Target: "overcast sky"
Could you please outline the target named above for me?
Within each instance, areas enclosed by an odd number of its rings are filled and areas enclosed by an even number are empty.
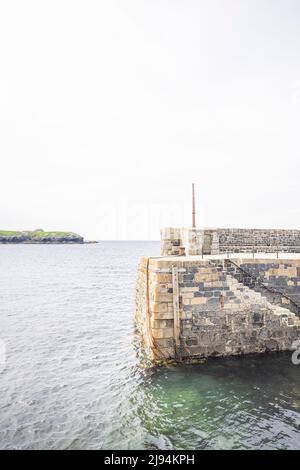
[[[90,239],[158,239],[160,226],[191,225],[191,182],[196,183],[197,225],[208,227],[300,228],[299,140],[300,110],[300,2],[296,0],[83,0],[20,1],[11,0],[0,2],[0,229],[17,229],[72,230]]]

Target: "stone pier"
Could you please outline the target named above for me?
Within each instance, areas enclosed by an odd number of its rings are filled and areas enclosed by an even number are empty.
[[[231,258],[216,256],[205,257],[195,256],[166,256],[154,258],[142,257],[139,264],[136,294],[136,323],[143,343],[148,355],[151,359],[174,359],[181,361],[212,356],[225,356],[274,351],[293,350],[295,344],[300,338],[300,257],[293,259],[262,258],[253,260],[249,257],[241,255]],[[173,237],[178,235],[179,245],[183,239],[180,234],[170,233]],[[204,237],[199,233],[195,235],[204,243]],[[193,243],[192,239],[190,245],[193,251]]]

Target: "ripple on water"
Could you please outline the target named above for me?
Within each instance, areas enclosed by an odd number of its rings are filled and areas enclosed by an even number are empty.
[[[274,448],[300,448],[300,369],[292,365],[288,354],[266,356],[259,358],[212,360],[201,366],[171,367],[147,371],[139,369],[132,344],[133,334],[134,290],[138,257],[145,254],[156,255],[159,251],[159,244],[147,242],[105,242],[97,245],[69,246],[0,246],[1,324],[1,339],[5,341],[7,349],[7,364],[0,376],[0,405],[1,413],[0,448],[29,449],[55,448],[64,449],[122,449],[143,448],[147,449]]]

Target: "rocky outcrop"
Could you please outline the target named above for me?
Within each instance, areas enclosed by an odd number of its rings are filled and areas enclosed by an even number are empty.
[[[24,231],[20,232],[6,231],[0,231],[0,243],[5,244],[11,243],[16,244],[68,244],[75,243],[80,244],[84,243],[84,239],[79,235],[75,233],[71,232],[45,232],[40,229],[35,231]]]

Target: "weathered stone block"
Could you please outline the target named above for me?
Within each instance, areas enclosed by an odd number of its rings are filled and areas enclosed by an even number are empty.
[[[174,329],[172,328],[152,328],[152,334],[155,339],[162,339],[173,338],[174,336]]]
[[[168,302],[172,301],[172,294],[168,293],[162,293],[155,291],[154,290],[151,297],[154,302]]]
[[[151,311],[157,313],[155,312],[163,313],[168,311],[168,303],[166,302],[152,302],[150,303],[151,307]]]
[[[207,303],[208,299],[205,297],[195,297],[191,299],[190,302],[191,305],[196,305],[203,304]]]
[[[172,319],[173,319],[174,315],[173,311],[168,310],[163,312],[157,311],[159,312],[153,312],[152,315],[154,320]]]
[[[174,320],[172,319],[154,319],[154,317],[151,321],[151,325],[153,329],[162,329],[171,328],[173,331],[174,327]]]

